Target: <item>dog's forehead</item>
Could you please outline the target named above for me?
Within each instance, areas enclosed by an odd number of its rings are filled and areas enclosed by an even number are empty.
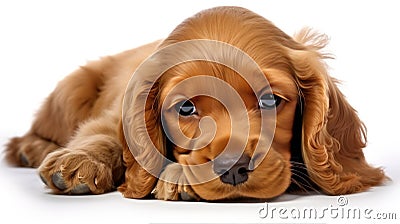
[[[216,96],[223,94],[226,95],[232,92],[236,92],[240,95],[257,95],[261,90],[270,89],[270,86],[266,75],[261,70],[257,71],[250,70],[240,73],[229,67],[217,63],[200,61],[196,62],[191,62],[178,65],[167,72],[162,80],[163,85],[162,89],[170,93],[171,90],[176,93],[190,96],[197,94],[211,95]]]

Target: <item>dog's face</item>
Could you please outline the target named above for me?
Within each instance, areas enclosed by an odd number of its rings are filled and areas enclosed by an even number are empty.
[[[240,74],[225,66],[210,62],[202,62],[198,61],[178,65],[165,73],[160,81],[161,89],[159,102],[164,104],[162,114],[167,135],[174,144],[168,150],[172,150],[176,161],[184,166],[185,175],[194,190],[200,197],[212,200],[226,198],[246,197],[259,198],[271,198],[284,192],[290,184],[291,175],[290,168],[290,151],[292,135],[292,129],[298,95],[298,90],[291,75],[283,71],[272,69],[266,70],[262,73],[269,82],[267,86],[259,85],[251,86]],[[181,133],[192,141],[179,141],[180,137],[177,133]],[[224,94],[224,100],[216,99],[219,94]],[[220,83],[230,86],[232,93]],[[270,129],[262,132],[261,128]],[[205,92],[209,94],[195,94]],[[207,124],[207,119],[212,122]]]
[[[160,44],[159,50],[137,69],[125,93],[120,135],[124,150],[124,160],[127,167],[125,183],[119,189],[128,197],[141,198],[149,194],[154,188],[160,175],[167,178],[161,181],[172,182],[172,187],[166,187],[160,198],[177,200],[176,192],[184,191],[181,185],[189,185],[196,195],[202,199],[213,200],[244,197],[257,198],[269,198],[281,195],[292,182],[302,188],[317,186],[327,194],[343,194],[357,192],[382,182],[384,175],[382,171],[367,164],[361,149],[365,146],[365,127],[336,85],[335,80],[330,77],[322,60],[327,57],[318,51],[326,45],[326,38],[305,29],[293,38],[287,35],[267,20],[248,10],[236,7],[219,7],[201,12],[183,22]],[[179,168],[169,165],[164,169],[165,157],[179,164]],[[257,66],[258,74],[245,58],[250,58]],[[233,47],[226,51],[220,45]]]

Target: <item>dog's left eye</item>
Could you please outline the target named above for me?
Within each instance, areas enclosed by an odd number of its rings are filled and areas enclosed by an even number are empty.
[[[196,114],[197,112],[196,108],[193,103],[189,100],[185,100],[180,102],[175,105],[175,110],[182,116],[190,116]]]
[[[270,93],[262,95],[259,101],[259,105],[260,109],[270,110],[275,108],[278,107],[281,102],[282,98],[274,94]]]

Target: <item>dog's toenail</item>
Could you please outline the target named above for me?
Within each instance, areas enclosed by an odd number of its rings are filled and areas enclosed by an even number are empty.
[[[53,174],[51,178],[54,185],[60,190],[65,190],[67,188],[64,180],[62,176],[61,172],[57,172]]]
[[[85,194],[90,192],[90,190],[88,186],[86,185],[88,184],[80,184],[76,186],[70,191],[70,193],[75,194]]]
[[[29,165],[29,161],[26,157],[25,155],[21,154],[20,155],[20,160],[22,165],[28,167]]]
[[[47,184],[48,186],[47,181],[42,175],[43,174],[39,174],[41,180],[46,186]]]
[[[181,192],[180,195],[181,199],[185,201],[192,201],[195,199],[186,192]]]

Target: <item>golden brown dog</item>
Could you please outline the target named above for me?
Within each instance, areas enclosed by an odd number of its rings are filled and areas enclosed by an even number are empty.
[[[372,167],[366,162],[362,150],[365,146],[366,138],[365,127],[336,85],[336,81],[328,75],[323,59],[329,57],[319,51],[326,45],[326,37],[304,29],[292,38],[284,33],[264,18],[248,10],[237,7],[218,7],[203,11],[184,21],[165,39],[90,63],[80,68],[61,81],[38,112],[30,131],[22,137],[12,138],[7,147],[7,160],[16,166],[38,167],[41,178],[52,191],[59,194],[99,194],[111,191],[117,188],[128,198],[143,198],[153,194],[156,198],[168,200],[191,199],[217,200],[243,197],[265,199],[275,197],[296,187],[303,190],[318,190],[331,195],[356,193],[382,183],[386,176],[381,169]],[[151,80],[150,70],[155,70],[176,59],[176,64],[164,68],[160,75]],[[252,60],[257,65],[258,73],[250,65]],[[144,68],[147,62],[151,65]]]

